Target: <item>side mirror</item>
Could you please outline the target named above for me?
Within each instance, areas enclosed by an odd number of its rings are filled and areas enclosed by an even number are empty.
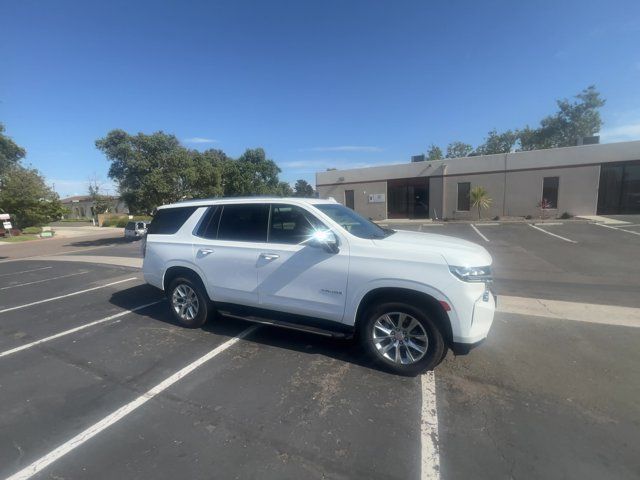
[[[333,253],[339,252],[338,239],[332,231],[328,230],[319,230],[314,232],[314,233],[308,241],[309,245],[322,248],[328,252]]]

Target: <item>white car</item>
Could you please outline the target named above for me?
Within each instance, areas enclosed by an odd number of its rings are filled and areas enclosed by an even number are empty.
[[[132,240],[137,240],[142,238],[146,235],[147,231],[147,226],[145,222],[139,221],[131,221],[126,224],[124,231],[124,238]]]
[[[146,282],[165,291],[177,321],[188,327],[201,327],[211,312],[227,316],[335,337],[356,337],[373,358],[393,372],[412,375],[434,368],[451,348],[457,354],[466,353],[487,336],[494,316],[495,298],[490,291],[492,258],[483,247],[461,239],[441,235],[384,229],[333,200],[282,198],[231,198],[190,201],[159,207],[148,229],[144,251],[143,271]]]

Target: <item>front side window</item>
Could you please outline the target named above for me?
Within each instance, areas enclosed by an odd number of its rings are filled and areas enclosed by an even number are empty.
[[[557,209],[558,195],[559,181],[559,177],[544,177],[543,182],[543,190],[542,194],[543,204],[546,205],[544,208],[553,209]]]
[[[384,229],[361,216],[351,209],[339,204],[316,204],[313,206],[328,216],[351,234],[358,237],[369,239],[384,238],[396,232],[389,229]]]
[[[284,204],[273,204],[271,207],[271,216],[268,241],[271,243],[294,244],[299,244],[311,237],[316,230],[323,230],[327,228],[317,219],[307,211],[297,206]]]
[[[459,182],[458,185],[457,210],[460,211],[470,211],[470,182]]]
[[[228,204],[223,206],[218,229],[217,240],[226,240],[256,242],[266,242],[267,238],[269,211],[269,204]]]

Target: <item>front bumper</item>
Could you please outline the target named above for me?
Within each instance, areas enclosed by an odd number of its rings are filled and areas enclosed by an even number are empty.
[[[492,324],[497,303],[497,297],[494,293],[487,289],[479,299],[474,303],[472,319],[470,328],[465,332],[464,336],[460,336],[454,337],[451,347],[455,354],[465,354],[485,340],[488,334]]]

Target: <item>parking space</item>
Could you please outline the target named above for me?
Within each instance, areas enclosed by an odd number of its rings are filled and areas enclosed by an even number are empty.
[[[640,380],[635,372],[640,361],[640,328],[608,325],[503,311],[497,313],[488,342],[464,358],[449,354],[433,375],[411,378],[396,377],[372,367],[355,344],[228,319],[217,319],[198,330],[177,327],[160,292],[143,284],[140,269],[109,264],[111,257],[137,258],[140,243],[108,243],[78,247],[93,250],[94,263],[72,261],[75,255],[88,256],[87,251],[66,253],[62,261],[22,260],[0,264],[0,290],[0,443],[0,478],[423,478],[637,478],[640,472],[635,446],[639,434]],[[497,292],[506,298],[557,299],[569,303],[640,307],[640,237],[587,223],[565,222],[537,227],[576,242],[572,244],[524,224],[486,224],[404,225],[399,228],[456,236],[484,245],[494,256]]]

